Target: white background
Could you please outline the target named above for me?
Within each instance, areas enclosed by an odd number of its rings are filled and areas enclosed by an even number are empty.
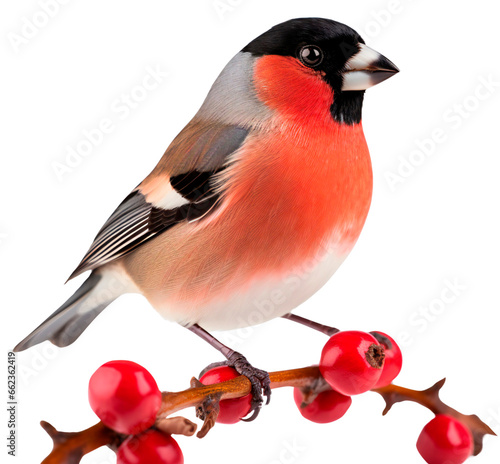
[[[236,1],[68,1],[34,36],[14,45],[26,21],[44,21],[39,1],[3,2],[1,14],[1,186],[2,192],[0,224],[2,347],[4,354],[73,293],[83,279],[62,285],[84,254],[98,229],[117,205],[154,166],[169,143],[197,110],[213,81],[229,59],[248,42],[278,22],[300,16],[321,16],[344,22],[359,31],[368,44],[398,64],[402,73],[366,93],[363,121],[375,171],[373,205],[360,240],[348,260],[324,288],[295,312],[344,329],[383,330],[402,342],[405,364],[397,383],[423,389],[446,375],[443,399],[464,413],[476,413],[500,433],[499,314],[499,245],[500,152],[498,146],[500,86],[498,7],[493,1],[479,0],[465,4],[449,0],[305,1]],[[44,418],[63,431],[77,431],[97,421],[87,402],[87,381],[97,367],[110,359],[131,359],[150,369],[162,390],[186,389],[191,376],[220,356],[189,332],[161,319],[141,296],[124,296],[109,307],[74,345],[60,351],[47,343],[19,355],[18,457],[8,462],[39,463],[49,452],[52,444],[37,423]],[[288,389],[274,392],[272,403],[254,423],[215,427],[205,439],[179,438],[187,462],[252,463],[422,463],[414,445],[419,433],[432,414],[416,404],[402,403],[382,418],[383,401],[372,392],[355,398],[344,419],[329,425],[315,425],[300,417]],[[317,363],[325,337],[284,320],[276,320],[246,332],[221,334],[221,338],[246,354],[253,364],[271,371]],[[64,163],[68,145],[75,148],[85,138],[82,131],[96,129],[105,118],[112,120],[114,130],[60,181],[53,170],[53,162]],[[140,85],[150,65],[170,74],[126,115],[117,111],[116,99]],[[487,437],[483,454],[474,460],[476,464],[499,462],[500,439]],[[114,463],[114,453],[104,448],[84,458],[84,464]],[[438,301],[449,280],[462,288],[445,303]],[[425,144],[427,155],[416,154],[418,143],[437,133],[439,141]],[[406,163],[406,170],[393,189],[387,179]],[[300,449],[294,457],[284,451],[293,444]],[[480,80],[496,82],[489,91]],[[186,410],[186,416],[194,420],[194,411]]]

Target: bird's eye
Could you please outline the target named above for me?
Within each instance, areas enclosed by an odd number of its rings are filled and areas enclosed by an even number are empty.
[[[304,45],[299,51],[298,56],[301,62],[305,65],[309,67],[316,67],[322,62],[323,58],[323,53],[321,49],[317,46],[313,45]]]

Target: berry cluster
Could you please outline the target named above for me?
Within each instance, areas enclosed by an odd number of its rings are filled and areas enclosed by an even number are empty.
[[[162,395],[153,377],[144,367],[129,361],[111,361],[98,368],[91,378],[89,384],[89,402],[94,412],[106,426],[120,433],[128,436],[119,447],[117,453],[117,464],[183,464],[184,460],[182,453],[176,441],[171,437],[152,427],[156,420],[161,404]]]
[[[105,426],[121,435],[121,443],[117,451],[117,464],[183,464],[183,455],[176,441],[157,424],[157,418],[162,402],[162,395],[152,375],[144,367],[129,361],[111,361],[100,367],[92,376],[89,383],[89,401],[92,408]],[[322,350],[319,366],[318,383],[304,387],[295,387],[293,393],[295,402],[303,417],[317,423],[328,423],[340,419],[348,410],[352,402],[351,397],[375,389],[381,393],[396,377],[402,368],[402,354],[396,342],[389,336],[381,332],[341,331],[332,335]],[[473,453],[474,441],[470,429],[454,417],[444,414],[439,414],[424,427],[417,443],[417,449],[428,464],[461,464]],[[227,424],[237,423],[250,413],[252,398],[248,395],[232,399],[220,400],[216,422]],[[237,371],[227,365],[210,369],[199,378],[202,385],[211,385],[220,383],[239,377]]]
[[[368,333],[357,331],[343,331],[335,334],[329,339],[322,351],[319,367],[322,375],[327,383],[327,387],[323,387],[310,402],[305,397],[304,392],[298,388],[294,388],[294,398],[300,412],[305,418],[318,423],[328,423],[339,419],[346,413],[352,402],[351,396],[390,384],[399,373],[402,366],[402,357],[400,349],[392,338],[380,332]]]
[[[334,334],[326,344],[321,355],[320,372],[331,388],[318,394],[312,402],[305,404],[300,390],[296,388],[294,394],[295,401],[302,415],[311,421],[321,423],[334,421],[343,416],[352,403],[350,396],[389,385],[399,373],[402,367],[402,353],[395,341],[389,336],[381,332],[366,333],[357,331],[345,331]],[[473,437],[467,427],[458,420],[448,415],[439,414],[424,427],[417,441],[417,450],[428,464],[460,464],[473,454]]]

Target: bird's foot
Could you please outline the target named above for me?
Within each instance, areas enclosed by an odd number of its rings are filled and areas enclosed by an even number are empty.
[[[263,404],[263,396],[266,396],[266,405],[269,404],[271,395],[270,380],[268,372],[253,367],[243,355],[237,352],[234,352],[228,356],[228,365],[232,367],[240,374],[248,378],[251,383],[252,388],[251,392],[252,396],[251,411],[252,414],[249,418],[241,419],[248,422],[255,420],[257,417]]]
[[[266,396],[266,405],[269,404],[271,395],[270,381],[268,372],[253,367],[243,355],[237,352],[233,351],[228,357],[227,361],[213,363],[204,368],[200,374],[200,378],[211,369],[222,366],[226,366],[233,367],[239,374],[248,378],[251,384],[252,388],[251,392],[252,396],[251,410],[249,411],[250,417],[241,420],[248,422],[255,420],[259,413],[264,401],[263,397]]]

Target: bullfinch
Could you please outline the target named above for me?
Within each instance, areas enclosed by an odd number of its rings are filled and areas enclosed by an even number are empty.
[[[91,274],[71,298],[14,348],[18,352],[47,340],[62,348],[74,342],[97,316],[120,295],[130,292],[141,293],[163,317],[190,329],[220,351],[237,371],[250,379],[254,398],[253,410],[258,412],[265,396],[270,396],[268,373],[252,366],[245,357],[221,343],[207,331],[233,329],[287,315],[323,286],[339,267],[358,239],[369,210],[372,193],[372,167],[361,123],[364,90],[393,76],[399,69],[386,58],[366,45],[358,33],[344,24],[323,18],[299,18],[280,23],[248,44],[228,62],[214,83],[196,115],[174,139],[152,172],[126,197],[101,228],[88,251],[69,279],[91,270]]]

